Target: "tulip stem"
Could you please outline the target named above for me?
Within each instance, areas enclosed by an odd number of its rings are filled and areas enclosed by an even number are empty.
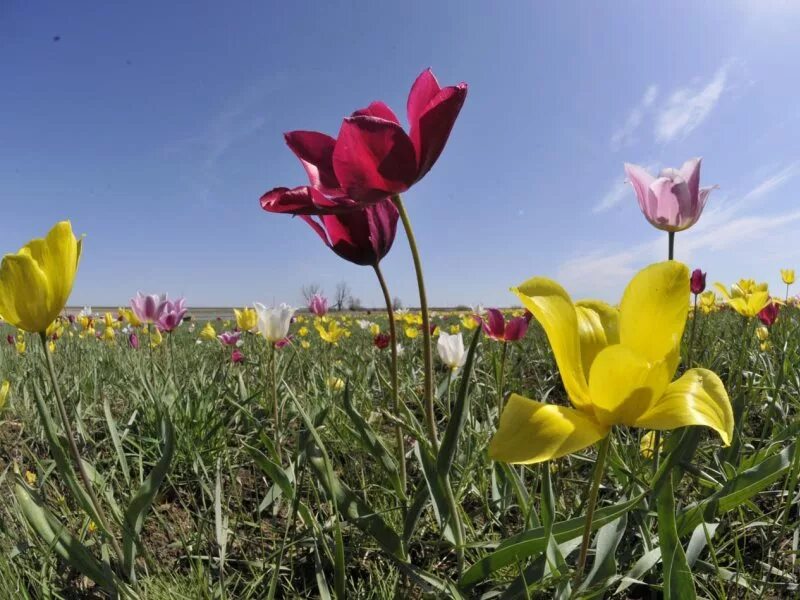
[[[674,249],[675,231],[668,231],[668,260],[674,260]]]
[[[501,355],[498,388],[498,427],[499,425],[499,420],[503,410],[505,375],[505,366],[508,347],[508,342],[503,340],[503,346]]]
[[[605,463],[609,448],[611,437],[610,432],[600,443],[592,477],[587,504],[587,509],[581,546],[574,580],[576,588],[580,584],[585,567],[591,534],[594,515],[600,485],[603,475]]]
[[[100,521],[100,526],[105,530],[110,544],[119,561],[123,560],[123,554],[117,540],[113,534],[110,524],[95,492],[90,478],[81,457],[69,419],[60,389],[51,353],[47,349],[47,334],[41,331],[40,338],[48,370],[53,386],[53,390],[59,415],[63,425],[68,447],[85,487],[90,500]]]
[[[390,336],[391,350],[391,380],[392,408],[395,418],[400,415],[399,385],[398,370],[397,339],[395,317],[389,290],[378,262],[373,266],[385,300]],[[406,470],[404,441],[402,428],[399,424],[395,424],[395,434],[398,456],[400,482],[404,491],[406,487],[407,470]]]
[[[392,200],[398,210],[401,219],[407,236],[414,264],[419,292],[420,308],[422,320],[423,338],[424,384],[424,406],[429,438],[434,454],[438,449],[438,440],[436,419],[434,410],[433,389],[433,373],[430,324],[426,291],[420,256],[411,224],[400,194],[392,195]]]
[[[271,349],[270,363],[271,373],[272,400],[273,408],[274,430],[276,452],[280,461],[281,455],[280,426],[280,414],[277,389],[277,370],[276,366],[277,358],[277,352],[274,343],[270,343]]]
[[[687,359],[686,366],[688,370],[692,368],[693,351],[695,332],[696,328],[697,314],[697,309],[698,295],[694,294],[692,322],[687,353]]]

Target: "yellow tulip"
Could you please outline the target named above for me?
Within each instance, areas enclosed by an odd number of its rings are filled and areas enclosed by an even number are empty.
[[[754,280],[750,279],[742,279],[737,283],[732,285],[730,291],[721,283],[715,283],[715,287],[723,296],[729,305],[739,314],[746,317],[754,317],[768,304],[770,299],[768,289],[766,283],[756,284]]]
[[[102,339],[107,342],[113,342],[115,338],[115,332],[113,327],[106,326],[104,330],[102,335]]]
[[[409,339],[413,339],[419,336],[420,331],[419,327],[413,325],[409,325],[404,330],[405,334]]]
[[[717,310],[717,298],[715,292],[711,290],[708,290],[699,295],[699,308],[703,314],[709,314]]]
[[[257,314],[254,309],[245,307],[242,310],[234,309],[235,318],[238,328],[243,331],[254,331],[257,326]]]
[[[207,322],[203,328],[200,333],[200,337],[206,340],[211,341],[216,341],[217,337],[216,331],[213,326],[211,322]]]
[[[110,312],[106,312],[104,315],[104,323],[107,329],[108,328],[112,328],[116,325],[116,321],[113,316]]]
[[[330,320],[327,329],[322,319],[318,319],[315,323],[315,328],[322,339],[328,343],[335,344],[348,333],[345,329],[341,328],[338,322],[334,320]]]
[[[155,328],[152,332],[150,339],[150,344],[151,348],[155,348],[159,346],[163,341],[163,337],[159,329]]]
[[[131,308],[126,308],[121,311],[125,320],[133,327],[137,327],[141,326],[142,322],[138,318]]]
[[[461,316],[461,323],[464,328],[468,330],[473,330],[477,328],[479,324],[477,319],[473,315],[469,314]]]
[[[56,338],[60,338],[63,333],[63,325],[58,318],[47,327],[46,332],[46,336],[51,339],[55,337]]]
[[[78,317],[78,321],[81,326],[84,330],[88,329],[91,325],[92,321],[91,318],[85,315],[82,315]]]
[[[618,310],[600,301],[574,302],[560,285],[550,279],[534,278],[512,290],[543,327],[553,351],[564,386],[574,408],[534,401],[515,394],[511,396],[502,414],[498,430],[489,447],[490,458],[512,463],[538,463],[576,452],[605,438],[615,424],[665,431],[694,424],[706,426],[718,432],[724,444],[730,444],[734,425],[730,400],[719,377],[708,369],[691,369],[672,383],[680,358],[680,344],[688,313],[689,269],[681,263],[670,261],[652,265],[637,273],[626,288]]]
[[[648,459],[652,459],[654,455],[656,435],[655,436],[655,431],[648,431],[642,438],[640,442],[640,453],[643,458]],[[662,438],[659,445],[659,450],[663,448],[664,444],[664,439]]]
[[[372,323],[369,327],[370,334],[373,336],[376,336],[380,334],[380,326],[376,323]]]
[[[56,344],[54,341],[50,341],[47,346],[48,350],[48,352],[52,354],[55,353],[56,349]]]
[[[34,486],[38,478],[36,473],[28,470],[26,470],[24,474],[24,477],[29,486]]]
[[[309,331],[307,327],[303,326],[298,329],[298,335],[302,337],[306,337],[308,335]]]
[[[461,330],[461,329],[460,325],[456,324],[449,326],[449,330],[451,334],[458,334]]]
[[[4,407],[8,398],[10,389],[10,382],[6,379],[0,386],[0,409],[1,411]]]
[[[311,344],[306,340],[301,340],[301,346],[303,349],[307,349],[310,348]]]
[[[25,354],[26,350],[26,343],[24,339],[20,335],[17,339],[15,346],[17,351],[19,355]]]
[[[769,331],[766,326],[761,326],[757,328],[756,333],[757,338],[762,342],[766,341],[768,339],[769,335]]]
[[[345,387],[345,382],[340,378],[336,377],[332,377],[328,379],[328,386],[331,390],[336,391],[342,391]]]
[[[787,286],[793,284],[795,281],[795,271],[792,269],[780,269],[782,280]]]
[[[64,221],[55,225],[44,239],[33,239],[15,254],[9,254],[4,257],[0,266],[0,312],[6,321],[23,330],[35,333],[44,332],[63,309],[71,292],[81,253],[82,241],[75,238],[69,221]]]

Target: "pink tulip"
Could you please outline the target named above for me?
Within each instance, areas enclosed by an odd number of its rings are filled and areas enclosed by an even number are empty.
[[[701,158],[687,160],[680,169],[669,168],[662,170],[658,177],[653,177],[642,167],[627,163],[624,167],[629,181],[634,188],[642,213],[653,226],[664,231],[675,232],[684,230],[695,224],[701,215],[709,194],[716,186],[699,188]]]
[[[231,356],[231,362],[235,364],[243,363],[245,358],[243,353],[237,349],[232,351]]]
[[[129,344],[132,349],[137,350],[139,349],[140,345],[140,343],[138,337],[136,333],[131,333],[129,337]]]
[[[180,298],[175,301],[166,301],[163,307],[161,315],[157,321],[157,325],[161,331],[169,333],[175,330],[182,322],[187,311],[184,298]]]
[[[321,317],[325,315],[328,311],[328,300],[323,296],[319,294],[314,294],[310,300],[308,307],[310,312],[316,316]]]
[[[130,306],[137,317],[140,321],[150,323],[156,323],[161,317],[167,302],[166,294],[156,295],[144,295],[139,291],[135,297],[130,300]]]

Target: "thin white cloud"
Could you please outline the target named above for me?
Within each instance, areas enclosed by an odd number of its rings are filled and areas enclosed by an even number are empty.
[[[709,82],[698,88],[684,87],[673,92],[667,101],[660,109],[656,117],[655,128],[655,137],[658,142],[665,143],[686,137],[693,131],[706,119],[717,104],[725,88],[728,75],[728,66],[724,65],[717,71]]]
[[[656,84],[651,84],[646,90],[640,102],[632,109],[623,125],[612,134],[610,142],[611,149],[615,151],[631,144],[635,141],[635,134],[642,123],[646,112],[653,104],[657,98],[658,88]]]
[[[624,177],[624,174],[611,183],[607,191],[596,205],[592,208],[592,212],[596,214],[605,212],[617,206],[627,199],[635,203],[635,195],[633,189]],[[657,171],[657,165],[652,163],[643,167],[650,173]]]

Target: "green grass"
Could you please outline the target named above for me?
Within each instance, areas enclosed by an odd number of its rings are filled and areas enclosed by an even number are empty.
[[[120,540],[127,506],[164,451],[162,420],[166,416],[174,428],[174,456],[144,519],[131,594],[152,599],[265,598],[272,584],[279,598],[335,597],[337,588],[349,598],[493,597],[516,598],[590,597],[657,598],[663,582],[655,501],[650,491],[654,462],[639,455],[640,430],[615,428],[600,492],[599,518],[628,499],[643,498],[593,534],[584,590],[569,588],[581,535],[559,524],[583,516],[596,448],[539,466],[509,467],[488,461],[485,449],[496,425],[501,345],[487,338],[480,339],[471,373],[463,371],[448,385],[447,370],[436,365],[437,414],[440,436],[444,435],[453,409],[461,399],[469,408],[448,475],[465,530],[465,567],[470,585],[460,587],[451,534],[438,517],[446,507],[438,495],[448,484],[434,465],[432,502],[420,456],[425,460],[422,405],[421,337],[401,340],[400,393],[408,412],[390,414],[388,352],[373,348],[371,335],[352,321],[352,336],[331,347],[314,332],[278,352],[278,394],[282,410],[279,456],[273,422],[268,346],[254,335],[244,336],[245,364],[235,366],[217,342],[197,342],[201,323],[191,333],[187,325],[151,353],[143,336],[140,350],[131,350],[122,334],[111,344],[64,334],[53,357],[81,453],[98,474],[94,486]],[[788,307],[770,331],[771,349],[762,352],[750,326],[729,310],[698,318],[693,363],[719,373],[733,401],[744,405],[739,452],[731,457],[715,436],[703,431],[698,450],[674,484],[678,531],[699,597],[717,598],[796,598],[798,525],[795,442],[800,388],[798,310]],[[36,473],[34,488],[53,517],[102,563],[110,551],[56,468],[34,397],[37,389],[55,416],[52,389],[38,340],[30,336],[24,356],[4,345],[0,378],[12,381],[12,393],[0,422],[0,598],[96,598],[108,596],[42,540],[26,522],[14,498],[15,471]],[[534,322],[524,341],[509,345],[503,390],[554,403],[567,402],[547,341]],[[394,425],[404,426],[408,469],[407,502],[397,491]],[[425,504],[405,546],[409,564],[390,553],[407,526],[406,512],[417,494]],[[528,535],[527,548],[502,562],[497,544],[517,534]],[[458,322],[457,314],[436,319],[442,328]],[[471,378],[467,397],[458,398],[463,376]],[[347,381],[347,391],[330,388],[331,377]],[[370,317],[386,330],[385,315]],[[347,412],[344,395],[348,392],[354,411]],[[476,562],[487,569],[474,576]]]

